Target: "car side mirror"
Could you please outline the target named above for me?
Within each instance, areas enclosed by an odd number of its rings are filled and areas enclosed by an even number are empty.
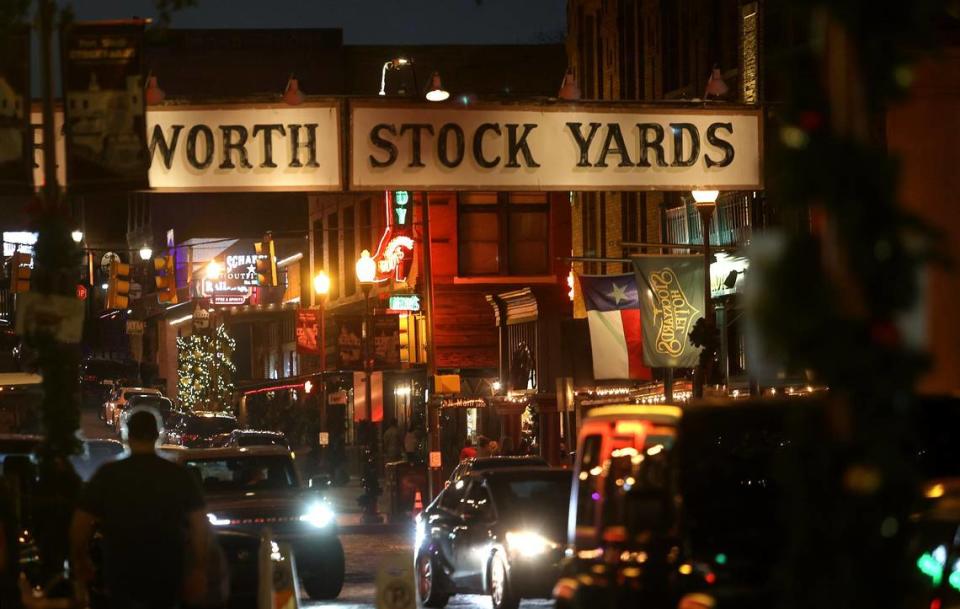
[[[319,474],[310,477],[308,480],[308,487],[312,489],[323,490],[331,486],[332,482],[330,475],[326,474]]]

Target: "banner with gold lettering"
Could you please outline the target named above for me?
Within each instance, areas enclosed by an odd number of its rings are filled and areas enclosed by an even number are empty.
[[[704,315],[704,260],[698,256],[640,256],[633,258],[638,288],[640,292],[641,326],[643,334],[643,358],[646,365],[652,367],[695,367],[698,363],[700,349],[691,344],[689,334],[696,320]]]
[[[60,38],[66,139],[66,167],[68,188],[74,192],[147,188],[147,148],[145,140],[145,110],[142,74],[142,41],[145,21],[140,18],[126,21],[96,22],[72,22],[63,27]]]

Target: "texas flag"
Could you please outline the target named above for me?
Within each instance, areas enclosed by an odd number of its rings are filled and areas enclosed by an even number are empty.
[[[594,375],[594,379],[627,379],[652,380],[652,370],[643,364],[643,355],[640,306],[635,274],[595,276],[574,275],[574,317],[588,319]]]

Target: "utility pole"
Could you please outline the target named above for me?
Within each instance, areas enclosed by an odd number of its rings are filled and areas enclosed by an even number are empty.
[[[433,287],[432,274],[432,247],[429,220],[429,196],[427,191],[421,191],[422,217],[422,235],[423,241],[422,256],[424,295],[424,312],[427,322],[426,342],[427,346],[427,384],[432,388],[437,370],[436,361]],[[431,391],[430,399],[426,403],[428,418],[428,472],[429,494],[431,499],[437,495],[442,487],[442,468],[433,469],[429,468],[429,453],[440,450],[440,415],[439,404],[434,397],[434,391]]]
[[[37,351],[43,389],[41,410],[44,438],[40,451],[39,477],[34,497],[34,519],[45,579],[61,573],[69,551],[67,538],[70,518],[79,493],[81,482],[68,458],[80,446],[76,434],[80,424],[78,397],[79,350],[76,345],[63,343],[53,333],[35,336],[34,345]],[[39,219],[32,289],[46,296],[74,296],[79,274],[79,252],[71,237],[62,206],[56,171],[56,137],[54,125],[53,74],[51,38],[53,34],[56,5],[53,0],[38,0],[39,43],[41,60],[43,160],[44,181],[41,213]]]

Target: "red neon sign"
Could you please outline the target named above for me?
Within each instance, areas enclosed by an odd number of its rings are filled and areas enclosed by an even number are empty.
[[[387,225],[373,258],[377,266],[377,282],[383,282],[392,278],[399,283],[406,283],[414,260],[413,215],[413,202],[410,193],[406,191],[385,191],[385,205],[387,217]]]

